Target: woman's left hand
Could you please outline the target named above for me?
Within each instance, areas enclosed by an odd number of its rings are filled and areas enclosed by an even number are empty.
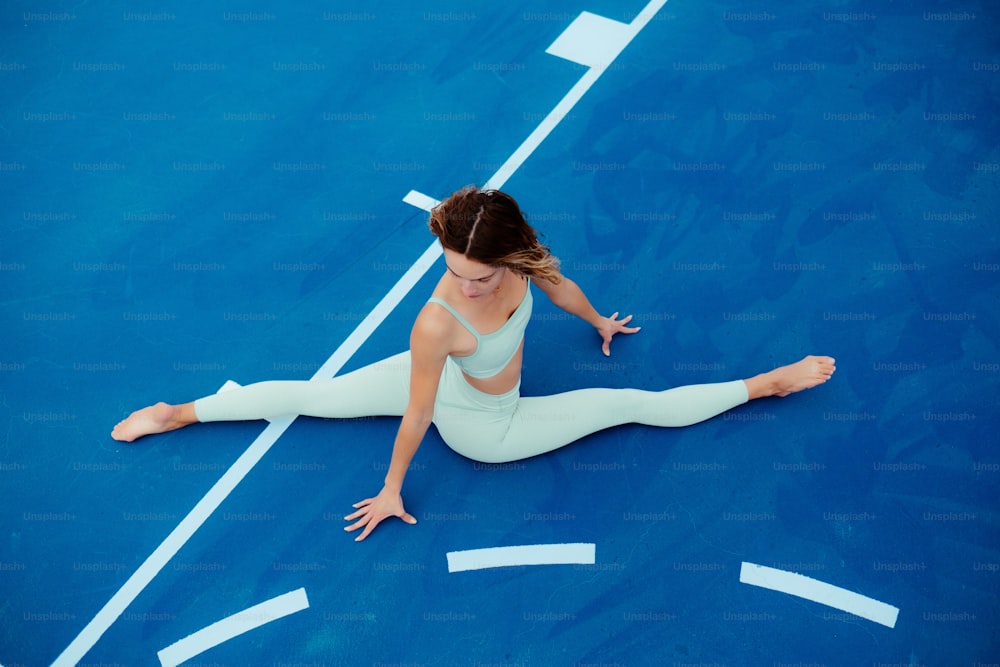
[[[610,356],[610,343],[613,336],[617,333],[631,334],[640,331],[641,327],[629,327],[625,326],[632,320],[632,315],[627,316],[621,320],[617,320],[619,313],[615,312],[609,317],[603,318],[597,329],[603,340],[602,349],[605,356]]]

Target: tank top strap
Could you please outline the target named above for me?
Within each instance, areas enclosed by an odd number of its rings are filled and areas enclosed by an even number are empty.
[[[434,303],[443,307],[459,321],[478,341],[481,336],[479,333],[458,311],[445,301],[436,297],[430,297],[427,303]]]

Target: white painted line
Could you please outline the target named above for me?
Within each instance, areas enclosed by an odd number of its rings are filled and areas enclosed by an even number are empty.
[[[478,549],[452,552],[447,552],[448,572],[456,572],[514,566],[564,564],[595,564],[595,543],[567,543],[565,544],[542,544]]]
[[[636,16],[629,25],[632,38],[644,29],[646,26],[659,11],[666,4],[667,0],[651,0]]]
[[[584,11],[579,15],[547,49],[545,52],[588,67],[607,67],[621,52],[633,37],[630,25]]]
[[[560,101],[486,183],[483,188],[490,189],[501,189],[506,182],[535,150],[599,78],[604,70],[600,68],[590,68]]]
[[[884,625],[890,628],[894,628],[899,612],[898,608],[851,591],[795,573],[743,561],[740,573],[740,582],[785,593],[823,604]]]
[[[146,560],[53,662],[53,667],[72,667],[79,662],[123,612],[231,492],[293,422],[295,418],[282,418],[271,423]],[[429,246],[372,311],[314,375],[312,379],[325,379],[335,375],[407,294],[442,253],[439,243],[435,241]],[[484,187],[500,189],[607,68],[591,67],[571,90],[487,182]],[[667,0],[651,0],[630,24],[630,40],[647,24]],[[417,197],[407,196],[407,203],[419,202],[426,205],[432,198],[416,193]]]
[[[435,241],[422,254],[336,351],[317,371],[311,379],[314,380],[327,379],[334,376],[382,323],[442,254],[441,245]]]
[[[157,653],[162,667],[174,667],[224,642],[268,623],[308,608],[309,603],[303,587],[253,606],[216,622],[168,646]]]
[[[404,202],[421,209],[429,212],[440,203],[440,201],[422,193],[412,190],[403,197]]]

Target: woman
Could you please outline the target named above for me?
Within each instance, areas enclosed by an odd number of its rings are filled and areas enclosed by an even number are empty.
[[[601,317],[575,283],[560,274],[558,260],[540,243],[512,197],[499,191],[466,187],[433,209],[429,227],[442,244],[446,270],[412,327],[409,351],[328,381],[267,381],[180,405],[156,404],[133,413],[113,429],[112,438],[129,442],[144,435],[172,430],[195,422],[246,420],[298,414],[319,417],[402,416],[383,489],[374,497],[355,503],[346,531],[362,530],[355,541],[363,541],[380,522],[394,515],[413,525],[417,520],[405,510],[400,495],[406,471],[430,424],[434,423],[444,441],[457,453],[480,462],[508,462],[549,452],[596,431],[630,422],[658,426],[685,426],[708,419],[755,398],[786,395],[827,381],[835,370],[833,358],[809,356],[800,361],[745,380],[687,386],[659,392],[630,389],[584,389],[546,397],[519,397],[524,332],[532,309],[531,284],[546,294],[555,305],[595,326],[602,339],[605,356],[615,333],[632,334],[640,329],[627,326],[631,318]]]

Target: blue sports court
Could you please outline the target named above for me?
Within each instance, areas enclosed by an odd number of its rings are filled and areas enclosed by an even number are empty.
[[[507,3],[73,3],[12,1],[0,13],[0,295],[3,341],[0,369],[0,665],[450,666],[989,665],[1000,663],[1000,454],[997,443],[1000,372],[1000,256],[997,231],[1000,83],[997,6],[988,2],[623,0],[536,0]],[[591,327],[561,312],[538,292],[526,339],[522,394],[541,395],[594,386],[655,388],[738,379],[817,353],[836,357],[837,373],[826,385],[783,399],[762,399],[696,426],[669,430],[632,425],[604,431],[550,454],[508,464],[478,464],[454,454],[431,429],[412,465],[402,496],[418,525],[387,520],[362,544],[341,529],[352,504],[379,491],[399,419],[294,419],[201,425],[124,444],[108,437],[113,424],[145,404],[193,400],[231,383],[332,377],[405,350],[412,322],[444,269],[427,229],[428,207],[468,183],[510,192],[600,312],[632,314],[642,333],[616,337],[606,358]]]

